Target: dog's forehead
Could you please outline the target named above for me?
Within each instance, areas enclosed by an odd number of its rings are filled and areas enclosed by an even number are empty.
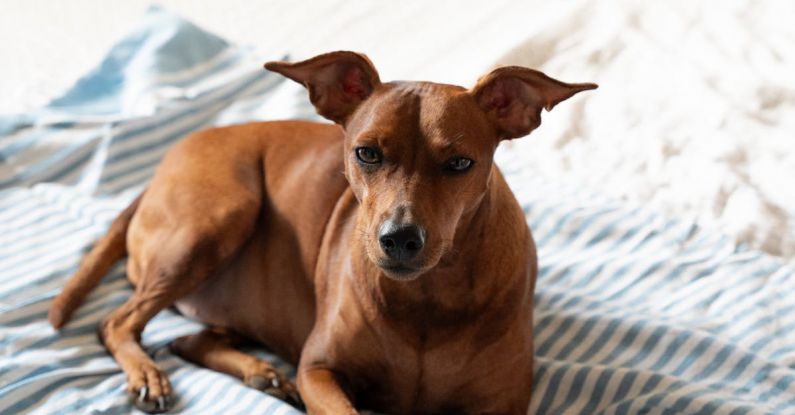
[[[385,84],[375,93],[365,111],[359,118],[359,127],[364,130],[378,130],[376,135],[397,137],[404,135],[420,136],[432,140],[453,136],[458,137],[471,134],[478,135],[482,133],[485,127],[485,118],[466,89],[458,86],[428,82],[416,82],[400,81]]]

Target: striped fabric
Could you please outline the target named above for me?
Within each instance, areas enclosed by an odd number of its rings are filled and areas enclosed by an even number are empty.
[[[117,265],[59,335],[46,322],[47,307],[92,241],[103,234],[112,219],[143,188],[166,149],[187,132],[208,126],[262,119],[314,117],[301,88],[261,70],[261,59],[161,10],[153,9],[135,31],[113,48],[101,65],[62,97],[38,113],[0,119],[0,387],[0,414],[33,413],[135,413],[125,394],[125,376],[95,338],[96,323],[131,294],[122,263]],[[542,179],[508,146],[498,151],[498,160],[521,203],[538,243],[541,269],[536,298],[536,380],[530,414],[604,414],[679,413],[722,414],[795,413],[795,266],[735,245],[727,238],[688,222],[669,220],[645,207],[635,207]],[[300,413],[286,404],[243,385],[233,378],[194,366],[172,355],[165,346],[174,338],[197,330],[200,326],[168,310],[155,317],[143,334],[143,345],[169,374],[177,394],[176,412],[208,414]],[[275,357],[253,351],[275,362]]]

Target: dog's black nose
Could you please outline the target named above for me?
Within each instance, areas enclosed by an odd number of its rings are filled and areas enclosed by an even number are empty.
[[[425,240],[425,231],[419,226],[415,224],[400,224],[388,219],[379,228],[379,241],[384,253],[392,259],[399,261],[405,261],[413,259],[423,248]]]

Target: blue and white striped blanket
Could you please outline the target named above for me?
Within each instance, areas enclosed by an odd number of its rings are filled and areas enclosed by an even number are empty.
[[[88,299],[60,335],[45,321],[49,304],[93,240],[102,235],[112,218],[142,189],[167,148],[186,133],[208,126],[262,119],[315,117],[302,89],[260,69],[263,60],[167,13],[154,8],[135,31],[115,46],[101,64],[61,98],[37,113],[0,119],[0,414],[31,413],[135,413],[124,392],[125,376],[97,340],[94,329],[101,318],[127,298],[132,290],[124,277],[124,264],[119,264]],[[795,413],[795,266],[735,245],[729,239],[689,222],[669,220],[647,208],[636,207],[537,178],[514,152],[501,150],[497,158],[524,209],[538,243],[541,268],[536,297],[536,377],[531,413],[560,414],[718,413],[722,414]],[[166,346],[173,338],[198,330],[199,325],[166,310],[150,323],[143,335],[143,344],[172,378],[177,396],[175,411],[187,413],[298,413],[295,409],[222,374],[199,368],[170,354]]]

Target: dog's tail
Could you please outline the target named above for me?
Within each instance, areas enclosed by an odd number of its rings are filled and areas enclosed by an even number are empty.
[[[63,290],[54,300],[49,311],[48,320],[55,329],[59,329],[67,323],[75,310],[79,307],[83,300],[99,283],[112,266],[127,253],[126,240],[127,229],[136,210],[143,196],[143,192],[125,209],[120,213],[110,226],[105,236],[97,242],[90,252],[85,256],[77,271],[67,283]]]

